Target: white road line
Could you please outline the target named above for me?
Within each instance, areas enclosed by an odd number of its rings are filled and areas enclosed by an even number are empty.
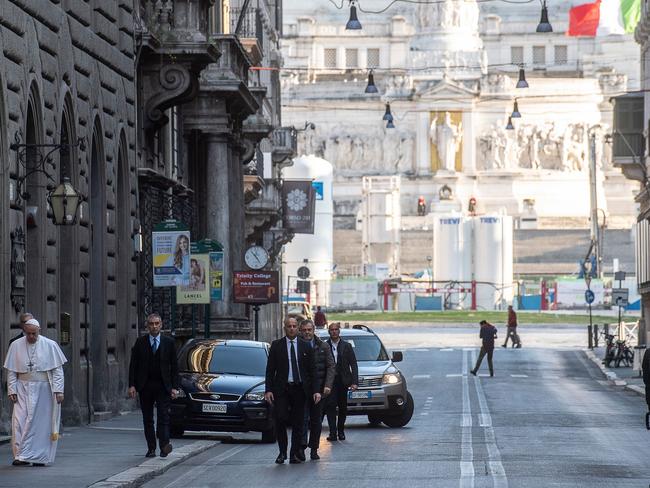
[[[441,351],[439,352],[451,352],[455,350],[452,348],[444,348],[439,350]]]
[[[462,374],[446,374],[446,377],[451,378],[461,377],[464,375]]]
[[[413,376],[413,379],[427,379],[431,378],[431,375],[429,374],[418,374]]]
[[[488,462],[489,470],[495,488],[508,488],[508,480],[503,466],[501,460],[500,452],[497,445],[491,416],[487,402],[480,379],[475,378],[474,382],[479,404],[480,412],[479,418],[480,425],[484,430],[484,437],[489,460]]]
[[[528,378],[528,375],[522,374],[511,374],[510,376],[513,378]]]
[[[462,361],[462,399],[463,411],[461,419],[462,436],[460,469],[461,473],[460,484],[460,488],[473,488],[475,475],[473,463],[472,428],[472,419],[468,377],[468,350],[463,350]]]
[[[164,488],[178,488],[191,486],[190,482],[197,480],[205,473],[210,470],[213,470],[215,465],[224,461],[250,447],[250,445],[246,445],[242,446],[237,446],[230,449],[221,454],[211,458],[201,465],[193,468],[189,472],[184,474],[178,479],[173,481],[165,486]]]
[[[429,352],[429,349],[425,348],[418,348],[414,350],[417,352]]]

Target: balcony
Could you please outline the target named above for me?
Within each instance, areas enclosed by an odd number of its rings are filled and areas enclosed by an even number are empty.
[[[293,127],[282,127],[274,130],[273,135],[273,144],[272,155],[273,163],[277,165],[288,166],[291,164],[283,164],[289,159],[296,157],[297,153],[297,130]]]
[[[644,124],[644,99],[643,94],[628,94],[613,98],[614,108],[612,163],[621,169],[628,179],[645,182],[647,178],[647,171],[645,161],[645,138],[643,134]]]
[[[234,34],[239,37],[240,41],[251,58],[253,65],[258,66],[261,62],[264,55],[264,30],[262,18],[262,12],[258,5],[259,2],[253,1],[242,14],[242,8],[232,8],[230,12],[230,18],[231,22],[230,31]]]
[[[281,207],[281,197],[280,192],[277,186],[273,184],[273,180],[266,180],[261,189],[261,195],[257,198],[246,205],[245,213],[246,217],[246,225],[245,234],[247,242],[252,244],[260,241],[263,237],[264,233],[274,227],[280,219]],[[260,178],[256,175],[255,178]]]

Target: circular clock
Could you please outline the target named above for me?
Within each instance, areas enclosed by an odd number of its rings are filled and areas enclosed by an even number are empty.
[[[261,246],[251,246],[246,252],[244,258],[247,266],[252,269],[260,269],[264,268],[267,264],[269,260],[269,256],[267,251]]]

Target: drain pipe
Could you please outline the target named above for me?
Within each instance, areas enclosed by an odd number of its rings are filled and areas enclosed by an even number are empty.
[[[86,354],[86,382],[87,404],[88,424],[91,425],[93,416],[91,401],[90,370],[90,363],[88,339],[88,330],[89,326],[88,321],[88,283],[86,275],[80,274],[84,284],[84,336],[84,346]]]

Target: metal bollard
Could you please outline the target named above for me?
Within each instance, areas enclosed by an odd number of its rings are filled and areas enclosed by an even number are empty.
[[[589,349],[593,349],[593,330],[592,325],[588,325],[587,327],[588,333],[588,347]]]
[[[597,349],[599,346],[599,341],[598,324],[594,324],[593,330],[594,338],[594,345]]]

